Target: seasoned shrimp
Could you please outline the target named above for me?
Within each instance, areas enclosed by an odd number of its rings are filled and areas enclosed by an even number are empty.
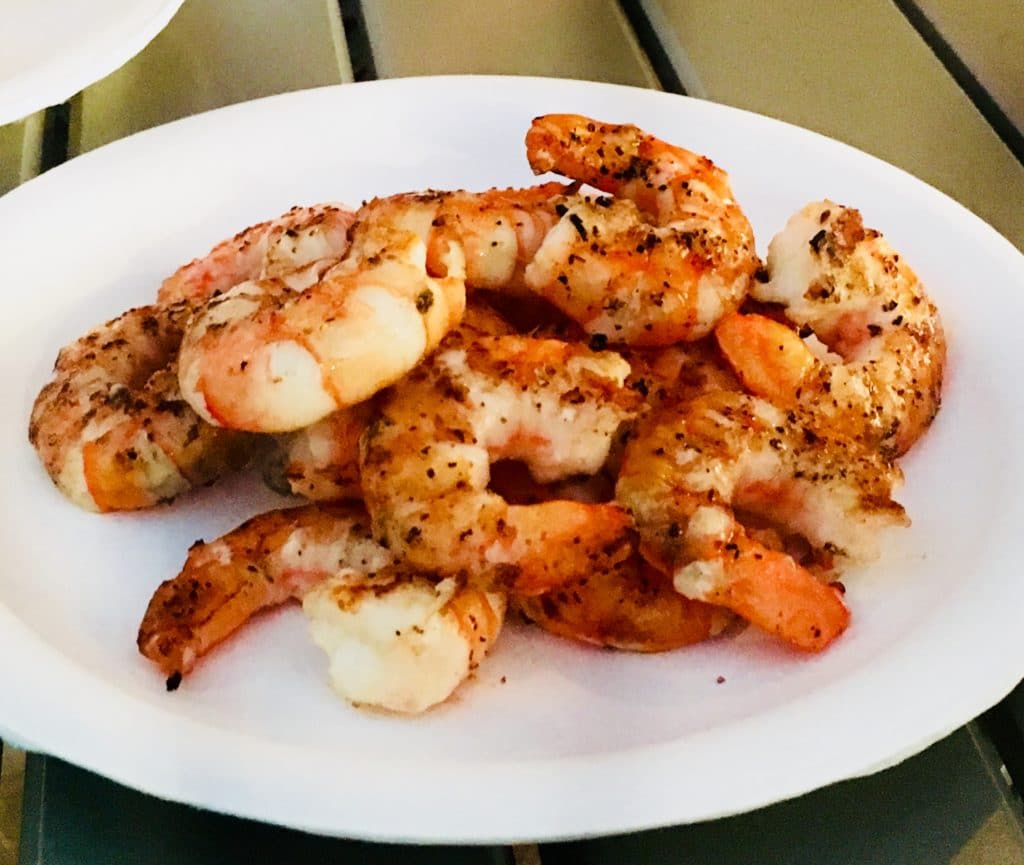
[[[383,224],[413,232],[427,244],[427,269],[432,274],[443,274],[447,272],[444,260],[451,245],[456,243],[464,252],[467,287],[478,289],[498,289],[509,292],[522,287],[522,273],[549,230],[559,220],[564,198],[576,188],[556,182],[523,189],[493,189],[481,192],[460,191],[430,191],[422,193],[406,193],[371,200],[358,211],[356,218],[360,223]]]
[[[259,611],[302,597],[313,585],[345,568],[369,574],[391,565],[392,555],[373,540],[368,519],[360,506],[312,505],[299,508],[268,512],[254,517],[215,541],[194,544],[179,575],[162,583],[150,601],[138,633],[138,650],[159,666],[168,679],[168,689],[176,688],[202,655],[234,633]]]
[[[182,341],[178,374],[184,397],[200,415],[215,425],[258,432],[285,432],[308,426],[336,411],[357,404],[400,378],[430,352],[461,319],[465,305],[464,267],[460,248],[449,245],[444,277],[431,277],[426,270],[426,246],[415,234],[381,225],[356,228],[352,253],[314,285],[298,293],[275,279],[243,283],[212,300],[193,320]]]
[[[843,437],[818,433],[809,416],[798,410],[785,411],[761,399],[730,391],[713,391],[681,404],[667,403],[643,423],[627,446],[615,494],[636,518],[643,556],[661,569],[672,573],[676,589],[688,597],[724,606],[800,649],[818,651],[844,631],[850,615],[840,596],[783,551],[768,548],[740,520],[748,512],[771,522],[786,534],[802,537],[826,566],[833,556],[866,561],[876,554],[876,537],[881,528],[907,524],[904,510],[890,498],[902,475],[876,452]]]
[[[645,562],[636,554],[606,569],[602,569],[540,596],[515,598],[515,604],[525,616],[547,631],[556,635],[600,646],[635,652],[662,652],[697,643],[719,633],[733,621],[732,615],[724,608],[687,598],[674,590],[672,579]]]
[[[505,594],[476,590],[453,576],[439,580],[399,567],[390,567],[366,577],[343,571],[310,589],[303,601],[314,641],[328,654],[330,683],[336,692],[354,704],[408,714],[419,713],[443,701],[478,668],[500,634],[506,609]]]
[[[659,348],[621,347],[618,352],[630,363],[631,371],[626,380],[626,386],[635,391],[643,401],[637,413],[638,421],[667,401],[679,402],[716,389],[742,391],[742,386],[726,362],[713,339],[709,337],[702,340]],[[613,483],[620,469],[625,447],[634,432],[635,423],[625,427],[613,446],[604,473]]]
[[[643,395],[647,405],[653,407],[670,398],[679,400],[689,398],[714,390],[743,390],[741,384],[712,338],[708,338],[698,341],[678,344],[658,349],[623,348],[619,351],[630,363],[632,371],[627,384]]]
[[[555,635],[600,646],[638,652],[661,652],[699,642],[722,631],[735,618],[726,609],[686,598],[675,591],[671,578],[647,564],[632,545],[630,554],[606,567],[598,565],[588,574],[540,595],[513,596],[510,603],[522,614],[543,629]],[[498,462],[492,466],[491,487],[512,504],[532,504],[558,499],[586,502],[607,502],[614,496],[614,479],[602,474],[542,485],[532,479],[523,465],[515,462]]]
[[[751,391],[783,406],[803,405],[823,422],[893,457],[906,452],[923,433],[939,410],[946,348],[940,317],[914,272],[875,230],[865,229],[859,212],[827,200],[811,203],[794,215],[769,245],[768,282],[755,284],[751,294],[760,301],[779,304],[798,331],[760,315],[734,315],[721,320],[716,331],[717,340],[741,379]]]
[[[377,536],[411,564],[448,573],[466,572],[477,585],[531,594],[586,575],[594,568],[613,563],[622,555],[630,527],[629,517],[614,504],[553,501],[528,506],[512,505],[488,488],[492,460],[520,459],[540,483],[599,471],[622,424],[634,415],[639,396],[622,385],[630,369],[620,356],[557,341],[508,336],[480,339],[465,346],[440,351],[392,390],[362,441],[362,486]]]
[[[202,302],[247,280],[288,276],[294,287],[315,282],[326,269],[341,259],[348,247],[348,232],[354,220],[354,212],[337,205],[324,204],[308,207],[295,207],[278,218],[257,224],[218,244],[205,256],[184,265],[162,283],[158,293],[158,302],[167,304],[185,300],[194,304]]]
[[[189,309],[187,303],[133,308],[63,348],[57,358],[53,379],[43,387],[34,404],[30,418],[29,439],[54,483],[72,502],[86,509],[103,512],[144,508],[170,500],[194,486],[205,484],[245,463],[255,446],[248,436],[210,426],[193,412],[181,396],[173,364]]]
[[[392,555],[372,539],[365,511],[355,506],[315,505],[258,515],[214,542],[194,544],[179,575],[161,584],[150,601],[139,630],[137,647],[167,675],[167,690],[175,690],[203,655],[239,630],[258,612],[300,598],[309,619],[313,638],[331,656],[330,680],[337,691],[354,702],[402,712],[418,712],[446,698],[476,666],[499,634],[505,609],[505,597],[469,589],[453,579],[440,580],[393,565]]]
[[[362,498],[359,462],[359,440],[373,416],[374,410],[371,400],[340,410],[309,426],[291,433],[275,436],[274,452],[265,468],[264,477],[268,486],[281,493],[297,495],[313,501],[338,501]]]
[[[298,495],[314,501],[336,501],[362,498],[359,461],[359,439],[374,415],[375,407],[371,400],[343,409],[308,427],[275,437],[275,446],[264,472],[265,481],[276,491]],[[458,328],[445,338],[443,345],[449,347],[483,336],[505,335],[513,332],[511,326],[487,304],[476,297],[469,302],[463,319]]]
[[[598,188],[609,196],[581,196],[563,208],[563,218],[547,234],[523,275],[527,286],[559,307],[592,334],[599,334],[615,343],[659,346],[706,336],[722,316],[739,308],[759,265],[751,226],[733,197],[727,175],[710,160],[664,142],[635,127],[601,123],[576,115],[547,115],[535,119],[526,137],[527,156],[535,173],[553,171]]]

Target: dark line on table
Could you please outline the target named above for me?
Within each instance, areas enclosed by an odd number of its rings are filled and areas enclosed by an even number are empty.
[[[619,5],[633,30],[642,49],[646,54],[661,87],[666,91],[686,96],[686,90],[654,27],[643,8],[640,0],[619,0]]]
[[[1024,136],[949,43],[913,0],[892,0],[895,5],[931,50],[1018,161],[1024,164]]]
[[[44,115],[43,130],[40,160],[40,174],[68,160],[69,148],[70,120],[70,103],[66,102],[61,104],[47,108]]]
[[[43,806],[45,792],[47,768],[47,758],[40,754],[26,753],[19,848],[19,865],[44,865],[44,826],[46,810]]]
[[[341,13],[343,29],[355,81],[370,81],[378,79],[371,45],[360,0],[338,0]]]
[[[979,726],[992,743],[1004,765],[1012,783],[1018,809],[1023,809],[1022,800],[1024,793],[1024,733],[1014,718],[1012,711],[1007,702],[1003,701],[987,711],[978,718]]]

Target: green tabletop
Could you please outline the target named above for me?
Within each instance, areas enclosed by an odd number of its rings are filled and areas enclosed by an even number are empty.
[[[212,813],[146,796],[52,758],[31,755],[27,763],[20,865],[81,865],[85,863],[159,863],[163,865],[231,865],[235,863],[390,863],[466,865],[530,862],[546,865],[644,863],[655,865],[736,865],[742,863],[841,865],[882,862],[891,865],[982,865],[1024,862],[1024,834],[1020,804],[1001,777],[1001,762],[984,735],[972,724],[901,765],[870,777],[845,782],[752,813],[708,823],[577,842],[528,847],[404,847],[325,838]]]

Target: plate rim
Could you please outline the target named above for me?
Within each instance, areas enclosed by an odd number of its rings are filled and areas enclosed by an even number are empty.
[[[74,50],[63,56],[49,56],[46,60],[0,82],[0,125],[21,121],[40,111],[61,103],[120,68],[143,50],[168,25],[185,0],[151,0],[144,18],[140,15],[132,16],[139,26],[131,29],[117,27],[97,41],[82,45],[76,41]]]

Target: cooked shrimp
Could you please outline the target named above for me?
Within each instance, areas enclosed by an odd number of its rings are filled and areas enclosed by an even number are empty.
[[[182,398],[173,364],[190,307],[182,303],[168,305],[133,308],[61,349],[55,364],[54,376],[37,397],[30,418],[29,439],[54,483],[69,499],[85,509],[103,512],[144,508],[170,500],[194,486],[204,484],[244,464],[255,445],[247,436],[212,427],[199,418]]]
[[[658,349],[622,348],[621,352],[631,365],[632,371],[627,384],[642,394],[648,406],[653,407],[670,398],[678,400],[690,398],[714,390],[743,390],[742,386],[712,338],[694,342],[682,343]]]
[[[505,610],[505,596],[470,589],[451,578],[442,580],[393,565],[390,553],[374,541],[369,532],[369,520],[361,507],[312,506],[260,514],[213,542],[194,545],[180,574],[158,587],[143,618],[138,635],[138,649],[167,675],[167,690],[175,690],[203,655],[239,630],[257,613],[295,599],[302,599],[314,640],[331,656],[329,678],[336,691],[353,702],[401,712],[419,712],[446,698],[476,667],[499,634]]]
[[[328,654],[330,684],[341,696],[356,705],[409,714],[421,712],[447,699],[476,669],[499,636],[506,611],[506,596],[474,589],[451,577],[439,580],[393,566],[368,577],[343,571],[310,589],[303,601],[314,641]]]
[[[392,555],[373,540],[368,519],[360,506],[310,505],[299,508],[268,512],[253,518],[216,540],[194,544],[179,575],[162,583],[150,600],[138,633],[138,650],[159,666],[168,679],[168,689],[174,689],[204,654],[238,630],[258,612],[303,596],[312,586],[345,568],[369,574],[392,564]]]
[[[373,416],[372,400],[340,410],[309,426],[291,433],[275,436],[274,450],[264,470],[264,478],[268,486],[281,493],[301,496],[312,501],[328,501],[357,500],[362,498],[359,464],[359,439]]]
[[[864,228],[860,212],[826,200],[809,204],[794,216],[768,246],[768,282],[755,284],[751,294],[759,300],[782,305],[784,313],[799,331],[758,315],[734,315],[721,320],[715,335],[740,378],[751,391],[783,406],[803,405],[821,421],[893,457],[904,453],[921,436],[939,410],[945,357],[945,340],[939,314],[913,271],[876,231]]]
[[[202,302],[247,280],[289,276],[295,288],[301,283],[312,284],[329,267],[341,259],[348,247],[348,232],[354,220],[354,213],[338,205],[325,204],[309,207],[295,207],[278,218],[257,224],[218,244],[205,256],[184,265],[162,283],[158,293],[159,303],[166,304],[186,300],[192,303]]]
[[[284,432],[312,425],[333,412],[359,403],[397,380],[418,363],[461,319],[465,305],[464,270],[460,248],[450,244],[443,277],[430,277],[426,270],[426,247],[415,234],[382,226],[356,228],[352,253],[316,284],[298,293],[274,279],[243,283],[211,301],[192,322],[182,342],[178,371],[183,395],[202,417],[219,426],[261,432]]]
[[[723,608],[688,598],[675,591],[671,579],[635,555],[606,569],[596,570],[589,575],[540,596],[516,598],[515,603],[524,615],[548,632],[564,637],[600,646],[635,652],[662,652],[697,643],[721,632],[732,620],[731,614]]]
[[[724,359],[713,339],[706,338],[698,341],[657,348],[620,347],[619,352],[631,366],[631,371],[626,380],[626,386],[635,391],[643,401],[637,413],[637,420],[644,417],[668,400],[679,402],[712,390],[720,389],[742,391],[742,386]],[[614,481],[620,469],[625,447],[633,433],[635,423],[625,427],[614,444],[605,467],[604,475]]]
[[[876,536],[884,527],[907,524],[903,509],[890,498],[901,479],[900,471],[877,453],[843,437],[818,433],[809,416],[797,410],[785,411],[761,399],[730,391],[713,391],[681,404],[667,403],[642,424],[627,446],[615,493],[636,519],[644,558],[673,575],[676,589],[688,597],[723,606],[799,648],[814,651],[824,648],[845,629],[850,615],[839,594],[782,551],[768,548],[746,529],[737,513],[752,513],[778,526],[785,534],[803,537],[818,556],[868,560],[876,554]]]
[[[314,501],[336,501],[362,498],[359,461],[359,439],[374,415],[375,407],[371,400],[343,409],[308,427],[274,437],[275,446],[264,470],[264,477],[269,487],[281,493],[299,495]],[[511,326],[486,303],[475,297],[467,305],[466,312],[458,328],[445,338],[443,346],[451,347],[482,336],[505,335],[513,332]]]
[[[635,412],[638,395],[622,386],[630,367],[618,355],[551,340],[508,336],[480,339],[463,347],[440,351],[393,388],[362,442],[362,485],[377,536],[411,564],[448,573],[466,572],[477,585],[531,594],[579,577],[621,556],[631,521],[615,504],[551,501],[529,506],[511,505],[488,488],[492,460],[520,459],[540,483],[599,471],[620,428]]]
[[[427,244],[427,270],[434,275],[447,273],[445,259],[452,244],[457,244],[464,253],[467,285],[471,288],[510,291],[521,288],[523,271],[550,229],[559,219],[563,200],[575,187],[558,183],[547,183],[524,189],[493,189],[481,192],[460,191],[430,191],[422,193],[406,193],[371,200],[358,211],[356,218],[361,223],[387,225],[413,232]]]
[[[554,171],[615,196],[584,196],[571,203],[559,223],[548,232],[524,274],[526,285],[559,307],[592,334],[599,334],[615,343],[666,345],[707,335],[721,317],[739,307],[759,264],[751,226],[734,199],[726,173],[705,158],[657,139],[634,126],[604,124],[576,115],[547,115],[535,119],[526,137],[527,156],[535,173]]]

